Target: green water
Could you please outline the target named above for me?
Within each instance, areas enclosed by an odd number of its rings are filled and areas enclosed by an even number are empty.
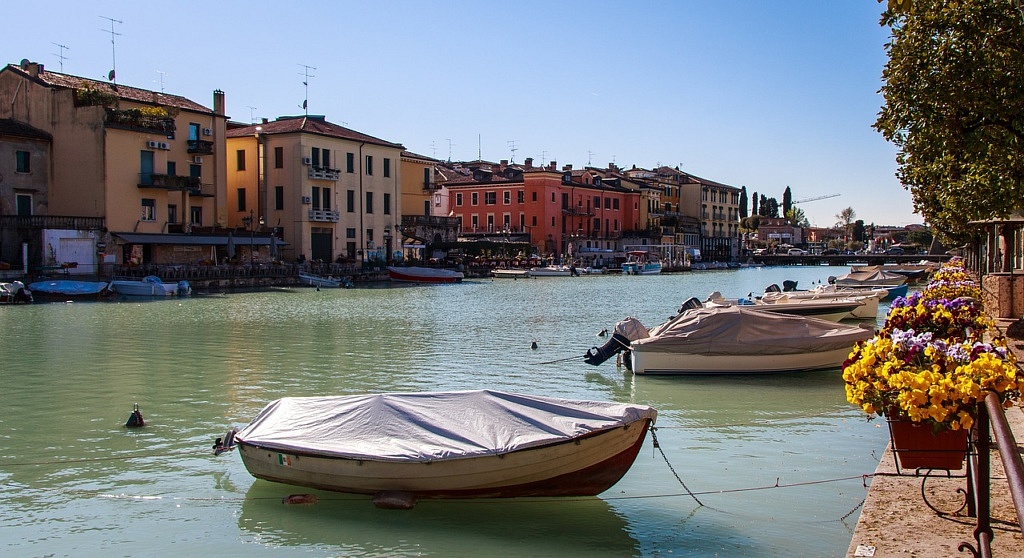
[[[866,492],[859,475],[873,473],[888,434],[845,402],[840,371],[772,377],[635,377],[610,361],[596,368],[577,357],[605,340],[595,334],[629,314],[653,327],[690,296],[705,297],[715,290],[734,298],[792,278],[805,287],[847,270],[827,267],[786,267],[654,276],[482,280],[447,286],[249,293],[157,301],[0,306],[0,550],[8,556],[163,556],[172,554],[350,556],[844,556]],[[409,511],[377,510],[366,497],[320,492],[316,505],[285,506],[281,496],[312,491],[253,479],[233,452],[214,457],[210,446],[231,426],[244,426],[268,401],[285,396],[479,388],[649,404],[659,410],[656,450],[649,438],[629,474],[600,497],[541,500],[424,501]],[[135,402],[148,422],[142,429],[123,428]]]

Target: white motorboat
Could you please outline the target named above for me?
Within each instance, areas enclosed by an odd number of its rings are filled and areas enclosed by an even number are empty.
[[[326,277],[304,272],[299,272],[299,280],[300,284],[319,288],[331,288],[352,287],[352,280],[346,277],[339,278],[331,277]]]
[[[768,312],[758,308],[735,305],[705,308],[695,298],[683,305],[686,310],[649,331],[635,318],[628,318],[616,324],[612,338],[603,347],[590,349],[584,360],[589,364],[598,365],[620,351],[629,351],[624,361],[635,374],[758,374],[838,368],[849,355],[854,345],[873,336],[873,330],[861,326],[840,324],[810,317]]]
[[[658,411],[648,406],[562,399],[481,390],[453,392],[376,394],[332,397],[286,397],[270,403],[246,426],[217,443],[216,453],[238,446],[245,467],[259,479],[335,491],[366,494],[403,493],[410,497],[451,498],[596,495],[614,485],[631,466]]]
[[[793,300],[821,300],[850,299],[864,303],[850,312],[850,317],[858,319],[877,319],[880,301],[888,295],[888,290],[883,288],[873,289],[837,289],[832,285],[817,285],[809,290],[791,291],[783,292],[775,285],[770,285],[759,300],[768,303],[789,302]]]
[[[813,317],[829,321],[836,322],[851,317],[853,312],[866,305],[864,301],[842,297],[833,297],[820,299],[789,297],[790,292],[783,293],[777,297],[770,297],[735,299],[725,299],[720,292],[714,291],[704,303],[704,307],[727,306],[748,306],[765,311]],[[877,302],[874,308],[877,314]]]
[[[548,265],[550,266],[536,267],[532,267],[529,274],[533,277],[567,277],[573,275],[573,270],[569,266],[561,265]]]
[[[853,271],[845,275],[834,278],[830,277],[828,282],[833,284],[838,288],[884,288],[889,292],[884,300],[893,299],[900,296],[906,296],[908,289],[907,278],[902,275],[881,270],[871,271]]]
[[[660,274],[662,270],[662,264],[659,258],[655,255],[646,251],[631,251],[627,253],[627,259],[621,266],[623,274],[632,275],[649,275]]]
[[[186,295],[191,293],[191,287],[187,281],[180,281],[176,283],[165,283],[157,276],[150,275],[140,279],[130,279],[114,280],[110,282],[109,287],[111,291],[119,295],[155,297]]]
[[[31,292],[22,281],[13,281],[11,282],[0,282],[0,304],[14,304],[29,303],[33,302],[33,297]]]

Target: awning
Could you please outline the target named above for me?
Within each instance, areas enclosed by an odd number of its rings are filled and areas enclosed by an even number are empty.
[[[114,232],[113,235],[126,243],[133,244],[172,245],[205,246],[228,246],[229,235],[208,235],[174,234],[128,233]],[[250,236],[242,235],[233,237],[233,244],[238,248],[252,245],[257,246],[271,246],[272,241],[270,236]],[[277,239],[277,247],[286,246],[287,242]]]

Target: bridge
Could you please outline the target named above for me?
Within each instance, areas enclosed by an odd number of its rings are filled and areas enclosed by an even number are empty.
[[[780,255],[768,255],[750,256],[750,261],[770,266],[783,265],[818,265],[849,266],[854,264],[869,265],[898,264],[915,264],[924,261],[941,263],[949,260],[952,256],[948,254],[934,255],[912,254],[897,255],[891,254],[877,254],[855,255],[846,254],[830,255]]]

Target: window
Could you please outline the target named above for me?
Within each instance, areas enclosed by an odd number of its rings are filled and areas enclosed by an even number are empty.
[[[283,157],[284,159],[283,151],[283,147],[274,147],[274,168],[278,169],[283,168]]]
[[[320,210],[320,187],[314,186],[311,188],[311,192],[312,210]]]
[[[602,199],[598,196],[594,196],[593,199],[593,204],[594,208],[599,209],[600,209],[601,205],[600,199]]]
[[[275,198],[275,210],[284,210],[284,186],[274,186]]]
[[[346,173],[354,173],[354,153],[347,153],[346,158]]]
[[[330,158],[330,149],[322,149],[323,159],[323,167],[328,169],[331,167]]]
[[[479,204],[478,193],[479,192],[472,192],[471,195],[471,205],[475,206]]]
[[[537,202],[538,200],[537,192],[535,191],[531,193],[532,195],[531,197],[533,202]]]
[[[429,188],[431,181],[431,168],[423,168],[423,178],[424,188]]]
[[[168,204],[167,213],[167,219],[169,223],[178,223],[178,213],[177,209],[178,209],[176,204]]]
[[[619,199],[615,198],[617,199],[613,199],[613,209],[615,210],[619,210],[620,206],[619,201]]]
[[[372,227],[371,229],[366,229],[366,240],[368,244],[372,244],[374,240],[374,235]]]
[[[356,238],[356,229],[354,228],[347,228],[346,231],[346,238]]]
[[[366,192],[365,197],[365,213],[369,214],[373,214],[373,192]]]
[[[521,190],[520,190],[518,191],[517,192],[517,203],[521,204],[525,203],[525,192]]]
[[[391,204],[390,193],[383,193],[383,215],[391,215]]]
[[[474,232],[477,228],[478,230],[479,224],[478,216],[474,214],[471,218],[471,222],[472,230],[474,230]]]
[[[510,205],[511,203],[511,191],[503,191],[503,204],[506,205]]]
[[[195,141],[199,140],[200,134],[200,125],[197,123],[189,123],[188,141]]]
[[[22,216],[28,216],[32,215],[32,196],[29,194],[16,194],[16,205],[17,215]]]
[[[190,221],[193,226],[202,226],[202,206],[192,206],[190,209]]]
[[[390,177],[390,159],[388,158],[384,158],[383,161],[383,176],[386,177]]]
[[[311,153],[311,162],[312,166],[317,167],[321,166],[320,163],[321,158],[320,155],[320,149],[316,147],[313,147]]]
[[[491,191],[489,192],[485,192],[485,205],[496,205],[496,192]]]
[[[242,171],[246,170],[245,157],[245,150],[236,150],[236,171]]]
[[[463,204],[463,194],[461,193],[456,193],[456,206],[462,206]]]
[[[537,218],[536,216],[532,216],[531,222],[533,227],[536,227],[537,225]]]
[[[373,174],[373,156],[367,155],[365,158],[365,174],[369,176]]]
[[[556,194],[553,192],[552,191],[551,198],[551,202],[554,203],[556,202]]]
[[[551,226],[554,227],[556,226],[555,217],[552,217],[551,220]]]
[[[355,212],[355,190],[347,190],[346,195],[346,200],[347,212],[351,213]]]
[[[156,221],[156,211],[155,206],[156,204],[155,199],[142,198],[141,203],[141,221]]]
[[[322,208],[325,210],[330,210],[332,206],[331,201],[331,188],[327,187],[322,188]]]
[[[176,176],[176,162],[172,161],[168,161],[167,164],[167,175],[172,176]]]
[[[16,159],[16,172],[27,173],[31,171],[30,158],[30,153],[27,151],[15,151]]]
[[[594,218],[593,221],[593,228],[595,232],[600,230],[600,218]]]
[[[604,209],[609,210],[607,209],[611,209],[611,203],[612,199],[610,198],[605,198]]]
[[[201,179],[202,170],[202,166],[199,164],[189,164],[189,176],[196,179]]]
[[[237,188],[237,211],[246,211],[246,188]]]

